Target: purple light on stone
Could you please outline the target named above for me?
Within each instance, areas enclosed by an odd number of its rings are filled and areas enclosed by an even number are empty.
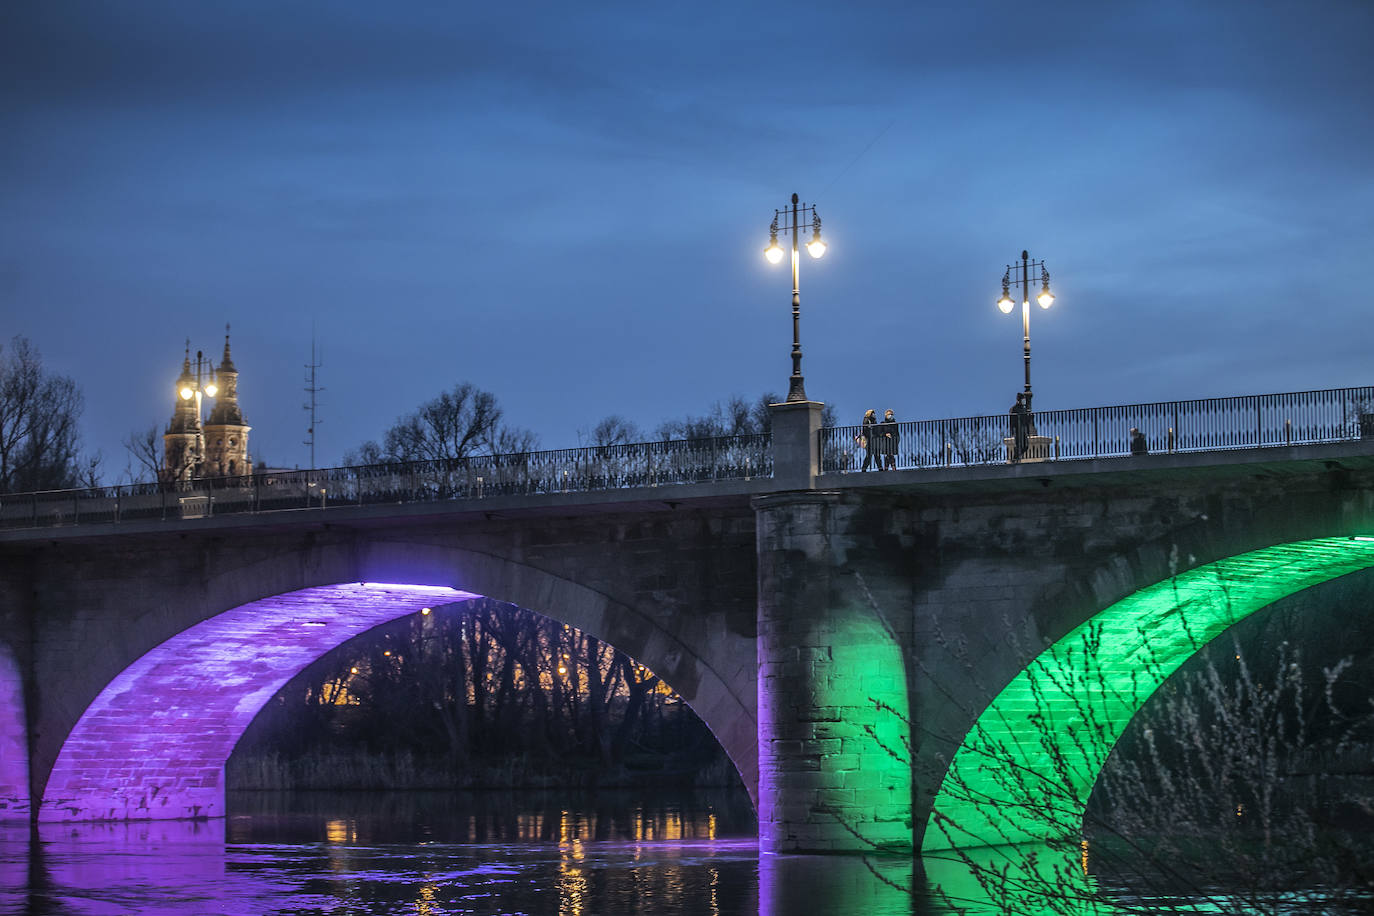
[[[251,602],[201,622],[156,647],[121,672],[89,706],[65,742],[52,771],[39,811],[39,821],[137,820],[218,817],[225,815],[223,767],[239,738],[264,704],[290,679],[323,654],[364,631],[447,599],[446,604],[479,596],[443,586],[371,583],[349,583],[304,589]]]
[[[27,821],[29,816],[28,753],[25,726],[25,704],[22,682],[17,665],[9,653],[0,648],[0,821]]]
[[[445,586],[412,585],[369,582],[362,582],[358,585],[364,588],[386,590],[404,590],[413,594],[447,595],[455,594],[455,589]]]

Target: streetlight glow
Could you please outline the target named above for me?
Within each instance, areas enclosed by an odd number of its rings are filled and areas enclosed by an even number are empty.
[[[1041,275],[1042,289],[1037,299],[1039,304],[1042,309],[1048,309],[1055,299],[1049,288],[1049,278],[1047,270],[1041,261],[1042,266]]]
[[[1030,369],[1030,334],[1029,330],[1030,292],[1033,271],[1038,268],[1040,273],[1041,290],[1036,300],[1042,309],[1048,309],[1056,299],[1050,290],[1048,271],[1043,260],[1030,260],[1028,251],[1022,251],[1020,264],[1014,263],[1007,266],[1002,279],[1002,294],[996,305],[1003,314],[1010,314],[1014,307],[1014,301],[1010,295],[1011,288],[1019,282],[1020,286],[1023,324],[1024,398],[1025,422],[1033,433],[1034,428],[1031,402],[1032,396]]]
[[[177,391],[180,398],[187,402],[194,401],[194,431],[195,437],[193,451],[188,460],[184,454],[182,460],[187,464],[187,479],[193,479],[204,474],[206,454],[203,430],[203,397],[216,397],[218,391],[213,364],[204,360],[202,351],[196,352],[194,374],[191,375],[188,339],[187,344],[187,357],[182,376],[178,380],[180,387]]]
[[[815,215],[813,206],[813,220],[812,224],[813,238],[807,245],[808,252],[813,258],[818,259],[823,256],[826,250],[827,246],[821,237],[821,221],[818,215]]]
[[[813,205],[800,205],[798,194],[791,195],[791,207],[775,210],[775,215],[770,227],[770,244],[764,251],[767,258],[773,265],[782,262],[784,252],[777,239],[780,230],[791,234],[792,300],[793,343],[791,352],[792,370],[786,402],[804,402],[808,400],[804,388],[804,381],[801,371],[801,355],[799,328],[800,314],[798,236],[802,227],[800,221],[808,212],[811,216],[812,239],[805,245],[812,259],[820,259],[828,247],[821,237],[821,220]]]

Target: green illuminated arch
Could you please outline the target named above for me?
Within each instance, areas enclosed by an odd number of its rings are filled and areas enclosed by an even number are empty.
[[[1374,538],[1337,537],[1282,544],[1220,560],[1151,585],[1111,605],[1058,641],[1022,670],[982,713],[958,750],[936,798],[922,847],[927,850],[1049,840],[1074,836],[1080,831],[1086,802],[1109,753],[1134,714],[1171,673],[1215,636],[1251,613],[1293,593],[1349,573],[1374,566]]]

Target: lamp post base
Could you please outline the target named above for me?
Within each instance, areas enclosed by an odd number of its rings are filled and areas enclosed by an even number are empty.
[[[1052,438],[1048,436],[1032,435],[1027,437],[1023,451],[1018,453],[1015,437],[1007,437],[1003,439],[1009,462],[1021,462],[1025,463],[1045,461],[1051,459],[1051,448]]]

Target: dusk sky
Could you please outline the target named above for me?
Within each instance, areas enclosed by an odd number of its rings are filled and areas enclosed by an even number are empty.
[[[1005,412],[1022,383],[1020,319],[995,309],[1004,267],[1024,249],[1048,262],[1057,303],[1030,319],[1037,410],[1372,384],[1370,296],[1374,208],[1374,5],[1366,0],[1267,2],[533,4],[13,0],[0,13],[0,338],[28,336],[51,369],[73,377],[85,393],[84,438],[112,482],[128,463],[121,441],[130,431],[168,422],[185,339],[218,358],[228,321],[253,451],[273,465],[307,465],[304,375],[314,329],[323,357],[318,463],[326,467],[424,401],[464,379],[497,394],[509,422],[535,431],[543,448],[572,446],[605,415],[622,414],[647,430],[735,395],[785,394],[790,367],[790,274],[762,258],[770,219],[794,191],[819,208],[830,252],[801,266],[803,369],[808,393],[857,423],[865,407],[894,408],[900,420]]]

